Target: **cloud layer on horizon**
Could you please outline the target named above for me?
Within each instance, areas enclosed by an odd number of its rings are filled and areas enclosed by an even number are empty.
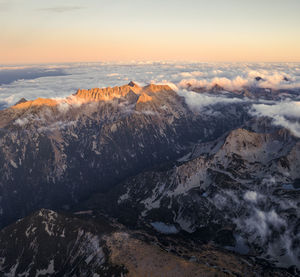
[[[300,64],[281,63],[277,64],[232,64],[194,63],[144,62],[133,62],[129,63],[98,63],[47,65],[40,66],[41,71],[46,72],[50,70],[62,71],[69,76],[48,76],[34,79],[22,80],[22,77],[10,84],[0,86],[0,102],[5,102],[9,105],[13,104],[23,97],[30,100],[40,97],[64,97],[75,93],[77,89],[122,85],[132,80],[141,84],[156,83],[171,83],[175,84],[180,88],[186,88],[187,83],[197,86],[210,87],[217,84],[229,90],[235,90],[245,86],[254,84],[261,87],[282,88],[282,89],[295,88],[300,88]],[[0,73],[6,71],[21,70],[31,70],[38,66],[0,66]],[[259,82],[255,81],[256,76],[262,78]],[[285,77],[289,81],[284,81]]]
[[[189,106],[199,111],[206,106],[221,103],[228,104],[246,101],[246,99],[228,98],[224,95],[215,96],[185,91],[188,83],[193,86],[209,88],[217,84],[227,90],[238,90],[245,86],[254,86],[278,89],[300,89],[300,63],[261,63],[257,64],[223,63],[183,63],[161,62],[133,62],[126,63],[88,63],[30,66],[0,66],[0,74],[15,73],[16,80],[9,84],[1,84],[0,89],[0,109],[12,105],[22,98],[32,100],[39,97],[50,98],[62,98],[72,95],[79,89],[100,88],[110,86],[119,86],[127,83],[132,80],[141,85],[145,85],[149,83],[168,84],[177,91],[179,95],[184,96]],[[267,116],[273,118],[274,124],[282,126],[292,131],[295,135],[300,137],[300,127],[297,121],[300,117],[299,111],[295,101],[289,103],[281,102],[264,104],[260,103],[253,105],[252,114],[259,116]],[[30,71],[38,72],[34,79],[26,77]],[[57,77],[50,75],[58,71]],[[22,78],[22,70],[26,73]],[[254,78],[260,77],[259,82]]]

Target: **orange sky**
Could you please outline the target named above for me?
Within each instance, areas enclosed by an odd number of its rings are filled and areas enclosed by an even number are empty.
[[[110,1],[81,0],[65,1],[63,6],[59,0],[50,1],[26,0],[0,0],[0,23],[2,27],[0,31],[1,40],[0,49],[0,64],[25,63],[73,62],[78,61],[161,60],[227,61],[300,61],[300,21],[298,13],[300,9],[300,1],[288,0],[284,1],[278,0],[249,1],[233,0],[216,0],[158,1],[154,0],[150,3],[142,0],[122,0]]]

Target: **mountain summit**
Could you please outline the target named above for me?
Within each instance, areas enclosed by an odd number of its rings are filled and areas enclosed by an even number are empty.
[[[131,95],[142,96],[137,102],[144,102],[147,97],[147,102],[152,100],[151,95],[145,96],[148,94],[162,92],[169,92],[174,91],[167,85],[158,85],[152,84],[142,87],[141,87],[132,81],[129,84],[121,86],[110,87],[104,88],[93,88],[88,90],[84,89],[79,89],[74,95],[63,100],[59,99],[53,99],[39,98],[35,100],[27,101],[22,100],[16,103],[12,108],[15,109],[26,109],[31,107],[46,106],[55,106],[65,101],[66,102],[71,104],[78,101],[82,103],[91,102],[110,101],[116,98],[120,98],[125,97],[131,94]]]

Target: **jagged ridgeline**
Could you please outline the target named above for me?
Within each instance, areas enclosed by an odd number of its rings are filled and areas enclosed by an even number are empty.
[[[147,276],[263,276],[292,276],[296,274],[299,263],[299,217],[298,208],[300,204],[300,139],[287,129],[275,126],[269,118],[254,116],[250,109],[262,92],[257,88],[251,93],[224,92],[223,88],[215,87],[208,91],[187,87],[195,94],[204,96],[203,101],[207,101],[203,109],[194,109],[182,94],[165,85],[151,84],[143,87],[131,82],[124,86],[109,88],[80,89],[74,94],[62,99],[50,99],[40,98],[33,100],[22,99],[12,107],[0,111],[0,195],[0,272],[9,276]],[[277,92],[269,99],[273,100],[282,97]],[[253,99],[245,101],[240,99],[249,95]],[[225,95],[230,100],[221,102]],[[208,102],[209,94],[214,95]]]
[[[173,161],[189,151],[191,144],[200,140],[212,140],[228,130],[238,126],[243,122],[242,108],[238,111],[241,115],[231,114],[214,120],[214,116],[207,115],[203,116],[191,112],[181,97],[167,85],[150,85],[143,87],[131,82],[125,86],[101,89],[81,90],[66,99],[45,99],[41,98],[31,101],[22,100],[20,103],[0,112],[0,181],[2,193],[0,222],[2,226],[39,208],[58,208],[76,203],[96,192],[105,192],[126,178],[157,165]]]

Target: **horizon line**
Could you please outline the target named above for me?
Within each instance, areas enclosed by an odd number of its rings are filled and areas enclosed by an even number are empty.
[[[16,62],[8,63],[0,63],[0,67],[7,66],[26,66],[43,65],[47,65],[80,64],[90,64],[88,63],[95,64],[136,64],[140,63],[146,65],[146,64],[161,63],[171,64],[174,63],[192,63],[215,64],[258,64],[262,63],[266,64],[287,63],[287,64],[300,63],[300,61],[263,61],[212,61],[190,60],[178,60],[174,59],[170,60],[137,60],[134,59],[130,60],[111,60],[105,61],[101,60],[97,61],[74,61],[54,62],[56,61],[50,62],[28,62],[14,63]]]

